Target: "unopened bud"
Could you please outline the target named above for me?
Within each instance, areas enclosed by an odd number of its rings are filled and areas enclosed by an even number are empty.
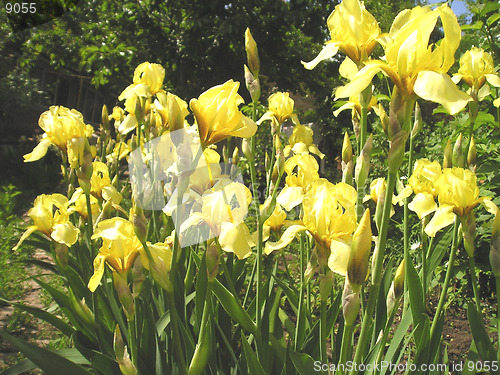
[[[206,253],[206,262],[207,274],[209,281],[213,281],[216,277],[218,273],[219,267],[220,254],[214,240],[207,248]]]
[[[423,123],[420,106],[419,105],[417,101],[415,104],[415,115],[414,124],[413,128],[411,132],[411,138],[413,138],[422,130],[423,124]]]
[[[409,132],[410,129],[405,130],[401,125],[404,125],[406,113],[406,100],[403,94],[400,93],[398,88],[395,85],[393,92],[390,104],[389,123],[388,132],[387,130],[389,140],[392,142],[396,136],[402,132],[403,129],[405,132]]]
[[[443,164],[443,168],[452,168],[453,149],[452,146],[451,139],[449,139],[445,148],[444,153]]]
[[[366,209],[356,230],[353,235],[350,256],[347,268],[347,274],[353,290],[357,292],[365,281],[368,275],[368,269],[371,246],[372,236],[370,214],[370,210]]]
[[[359,312],[360,308],[360,296],[359,291],[354,291],[350,283],[348,278],[346,278],[345,281],[342,298],[342,308],[344,319],[345,325],[349,326],[353,325]]]
[[[184,129],[184,118],[180,107],[174,95],[170,93],[167,94],[169,121],[169,130],[174,131]],[[183,134],[183,132],[179,132],[177,133]]]
[[[399,265],[396,271],[394,278],[394,289],[396,297],[398,298],[402,296],[404,291],[405,269],[405,260],[403,259]]]
[[[119,299],[126,314],[128,319],[130,319],[134,316],[135,312],[133,297],[129,288],[127,281],[127,274],[125,273],[121,274],[116,271],[113,271],[113,283]]]
[[[245,157],[248,161],[249,163],[253,163],[254,160],[253,155],[251,149],[250,140],[247,138],[243,138],[242,141],[242,151]]]
[[[239,151],[238,147],[235,147],[233,151],[232,158],[232,163],[233,165],[237,165],[239,161]]]
[[[463,168],[464,166],[464,162],[463,143],[463,138],[461,133],[460,132],[459,136],[456,141],[453,150],[453,157],[452,159],[453,163],[453,167]]]
[[[500,210],[496,214],[493,225],[491,236],[491,241],[489,258],[492,271],[496,278],[500,277]]]
[[[142,243],[146,242],[148,229],[147,221],[144,214],[143,209],[135,205],[131,210],[132,221],[134,226],[134,230],[137,237]]]
[[[56,242],[55,249],[56,263],[60,268],[64,270],[67,268],[68,262],[68,246],[64,244]]]
[[[122,374],[127,375],[136,375],[138,374],[137,370],[131,361],[127,350],[127,346],[125,345],[118,323],[115,328],[114,343],[114,349],[116,357],[116,360],[118,364]]]
[[[136,296],[139,295],[142,288],[143,282],[145,281],[146,277],[142,263],[142,257],[138,256],[135,260],[133,265],[131,269],[132,271],[132,278],[133,282],[132,287],[133,294]]]
[[[349,132],[345,132],[344,137],[344,139],[342,147],[342,161],[346,163],[347,163],[352,160],[353,156],[352,147],[348,133]]]
[[[322,302],[326,302],[332,291],[333,290],[334,274],[331,270],[328,269],[325,274],[320,274],[319,277],[319,287],[320,297]]]
[[[476,225],[474,211],[472,210],[467,214],[460,217],[462,228],[464,244],[464,247],[469,257],[472,258],[474,257],[475,246],[474,241],[475,241]]]
[[[304,273],[304,281],[306,284],[310,282],[315,273],[317,269],[318,264],[317,260],[316,251],[313,251],[307,265],[306,269]]]
[[[475,142],[473,137],[471,137],[471,139],[467,157],[467,165],[469,169],[473,172],[477,171],[476,170],[477,164],[477,155]]]
[[[396,173],[401,165],[404,159],[404,155],[405,151],[406,141],[410,133],[402,130],[396,135],[392,139],[390,143],[390,147],[388,157],[388,165],[389,173]]]
[[[245,32],[245,49],[247,54],[247,58],[248,66],[250,70],[255,77],[259,77],[260,63],[257,45],[248,27]]]
[[[91,185],[90,186],[90,181],[93,172],[92,157],[89,151],[91,151],[86,149],[84,152],[83,160],[80,165],[80,166],[76,171],[76,173],[80,187],[81,187],[85,194],[89,194]]]
[[[378,114],[381,121],[381,123],[383,130],[387,137],[389,135],[388,130],[389,132],[390,121],[388,116],[382,105],[382,104],[379,103]]]
[[[372,150],[373,142],[373,135],[370,135],[365,144],[360,154],[357,159],[356,163],[355,172],[355,178],[356,184],[359,189],[364,186],[370,170],[370,159]]]
[[[269,196],[261,206],[260,209],[260,216],[261,222],[265,222],[273,213],[276,205],[276,198],[273,199],[273,196]]]
[[[342,182],[352,186],[353,184],[353,168],[354,170],[353,162],[351,159],[347,164],[342,161]]]
[[[94,315],[85,302],[85,299],[80,300],[76,298],[76,297],[71,289],[69,289],[69,299],[73,310],[81,320],[91,327],[95,327],[95,319]]]
[[[109,131],[109,115],[108,110],[106,105],[103,105],[102,110],[102,124],[104,130]]]
[[[256,103],[260,99],[261,93],[260,83],[258,78],[256,78],[248,68],[245,64],[244,67],[244,72],[246,87],[251,96],[252,102]]]

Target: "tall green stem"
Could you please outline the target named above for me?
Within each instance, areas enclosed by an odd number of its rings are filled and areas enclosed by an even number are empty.
[[[476,306],[477,310],[482,317],[481,308],[481,306],[478,288],[478,285],[475,270],[475,261],[473,256],[469,258],[469,265],[471,280],[472,287],[473,289],[474,299]]]
[[[346,324],[344,327],[342,338],[342,342],[340,356],[339,365],[345,365],[343,366],[339,366],[339,370],[337,373],[342,375],[345,374],[345,366],[352,352],[352,342],[354,326]]]
[[[371,331],[373,320],[373,316],[378,296],[381,280],[382,267],[386,244],[391,207],[392,207],[392,197],[396,181],[396,172],[389,172],[387,182],[387,187],[385,195],[385,199],[383,209],[381,229],[380,228],[378,249],[374,255],[372,275],[372,284],[370,290],[369,296],[362,322],[360,334],[354,358],[355,363],[361,363],[367,352],[367,346],[371,335]],[[354,367],[350,374],[356,374]]]
[[[324,363],[328,363],[327,351],[326,347],[327,333],[327,331],[326,307],[327,301],[322,298],[320,308],[320,348],[321,362]]]
[[[452,273],[453,265],[455,258],[458,246],[458,237],[459,221],[455,220],[453,236],[452,245],[450,256],[441,294],[431,327],[430,333],[431,341],[432,343],[436,328],[446,300],[447,295],[447,291],[450,283]]]
[[[404,236],[404,259],[406,264],[409,264],[410,260],[410,255],[409,251],[410,247],[409,243],[410,239],[409,210],[408,204],[409,206],[408,198],[405,198],[404,203],[404,216],[403,220]],[[407,175],[408,179],[411,176],[413,167],[413,156],[414,146],[413,137],[410,137],[410,144],[408,154],[408,168]],[[406,296],[407,286],[407,281],[404,284],[404,309],[405,311],[409,302]],[[407,266],[405,267],[405,275],[406,273]]]
[[[128,327],[128,343],[130,351],[131,359],[132,363],[137,370],[138,366],[138,349],[136,339],[136,326],[135,313],[133,316],[127,319]]]
[[[173,290],[171,291],[167,291],[167,298],[170,312],[171,326],[174,342],[174,346],[177,356],[179,370],[182,375],[187,375],[186,367],[186,363],[184,357],[184,352],[180,338],[178,327],[179,321],[174,299]]]

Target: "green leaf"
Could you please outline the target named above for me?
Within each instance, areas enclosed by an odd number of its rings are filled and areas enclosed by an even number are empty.
[[[466,30],[479,30],[482,28],[483,24],[483,22],[482,21],[478,21],[473,24],[469,25],[462,25],[461,28],[463,31]]]
[[[294,351],[290,347],[288,353],[298,374],[303,375],[310,375],[314,369],[314,373],[325,373],[321,371],[317,371],[317,366],[315,366],[315,362],[317,365],[317,361],[314,361],[309,355],[302,353],[298,353]]]
[[[260,332],[258,332],[256,326],[248,314],[239,303],[235,297],[216,279],[214,283],[213,292],[231,318],[238,322],[244,329],[256,336],[260,336]]]
[[[484,326],[481,314],[477,310],[474,304],[469,303],[467,307],[467,315],[471,330],[478,353],[483,361],[497,361],[495,350],[489,338]]]
[[[487,25],[491,27],[496,21],[500,19],[500,13],[495,13],[489,17],[487,21]]]
[[[266,373],[262,367],[256,355],[249,344],[243,332],[241,330],[241,340],[246,360],[248,368],[248,374],[266,375]]]
[[[15,347],[35,364],[43,371],[48,374],[61,374],[84,375],[91,375],[91,373],[63,356],[48,350],[20,340],[0,330],[0,336],[10,344]]]
[[[11,302],[4,299],[0,297],[0,301],[8,303],[24,311],[29,313],[35,317],[40,319],[50,324],[59,330],[65,335],[69,337],[73,334],[74,330],[71,326],[56,316],[48,312],[36,307],[25,305],[21,303]]]
[[[492,2],[487,2],[482,9],[480,13],[481,16],[484,16],[491,12],[500,8],[500,3],[495,2],[491,1]]]

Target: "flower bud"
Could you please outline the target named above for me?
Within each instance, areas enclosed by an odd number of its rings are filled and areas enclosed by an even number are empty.
[[[121,303],[125,313],[128,319],[130,319],[134,316],[135,312],[135,308],[133,298],[127,282],[127,274],[125,273],[121,274],[113,270],[113,283],[119,299]]]
[[[132,287],[133,294],[136,296],[139,295],[142,288],[143,282],[145,281],[146,277],[142,263],[141,256],[137,256],[135,260],[133,265],[131,269],[132,271],[132,278],[133,282]]]
[[[306,284],[309,283],[317,270],[318,263],[317,260],[316,251],[312,251],[311,257],[307,264],[306,271],[305,269],[304,276],[304,281]]]
[[[242,141],[242,151],[245,157],[249,163],[253,163],[254,160],[253,155],[251,149],[250,140],[246,138],[243,138]]]
[[[467,157],[467,165],[470,170],[475,173],[477,165],[477,155],[475,142],[473,137],[471,137],[471,139]]]
[[[443,168],[451,168],[452,166],[453,151],[451,143],[451,139],[449,139],[446,146],[444,151]]]
[[[359,312],[360,308],[360,296],[359,291],[355,292],[349,282],[349,278],[346,278],[345,281],[342,298],[342,308],[344,319],[345,325],[349,326],[353,325]]]
[[[496,214],[493,225],[491,236],[491,244],[489,258],[492,271],[496,278],[500,277],[500,210]]]
[[[403,129],[401,125],[402,124],[404,125],[405,114],[406,110],[406,101],[402,94],[400,93],[398,88],[396,86],[393,91],[392,98],[390,104],[389,121],[388,132],[387,130],[389,140],[392,142],[397,135],[403,130],[407,133],[409,130]]]
[[[93,173],[93,169],[92,158],[91,154],[85,150],[84,153],[83,160],[80,165],[80,166],[76,171],[76,173],[80,187],[81,187],[85,194],[89,194],[91,186],[90,181]]]
[[[349,132],[345,132],[344,137],[344,139],[342,147],[342,161],[346,163],[347,163],[352,160],[353,156],[352,147],[348,133]]]
[[[388,157],[388,165],[389,173],[396,173],[401,165],[404,159],[404,155],[405,151],[406,141],[409,135],[409,133],[403,130],[393,137],[390,143],[390,147]]]
[[[55,242],[55,249],[56,263],[61,269],[66,270],[68,263],[68,246],[64,244],[57,242]]]
[[[207,248],[206,253],[206,264],[208,280],[213,281],[216,277],[218,273],[219,267],[220,254],[214,240]]]
[[[386,299],[387,312],[390,313],[394,308],[403,294],[404,293],[405,263],[404,259],[400,264],[396,271],[394,279],[392,283]]]
[[[453,164],[453,167],[463,168],[464,164],[464,156],[462,142],[463,144],[463,138],[461,133],[460,132],[459,136],[456,141],[453,150],[453,156],[452,160]]]
[[[354,170],[353,162],[351,159],[347,164],[342,161],[342,182],[343,182],[352,186],[353,184],[353,168]]]
[[[260,62],[258,52],[257,45],[248,27],[245,32],[245,48],[247,55],[247,60],[249,68],[252,73],[255,77],[258,77],[260,68]]]
[[[233,165],[237,165],[239,161],[239,151],[238,147],[235,147],[233,151],[232,158],[231,162],[232,162]]]
[[[81,320],[91,327],[95,327],[95,319],[94,315],[85,302],[85,299],[80,300],[76,298],[76,297],[70,287],[69,292],[69,299],[73,310]]]
[[[108,110],[106,105],[104,104],[102,108],[102,124],[103,128],[107,133],[109,130],[109,115]]]
[[[357,292],[365,281],[368,275],[368,269],[371,246],[372,236],[370,214],[370,210],[366,209],[355,232],[354,232],[352,240],[350,256],[347,268],[347,274],[353,290]]]
[[[173,95],[169,93],[168,97],[168,106],[169,130],[172,132],[178,130],[184,129],[184,117],[181,109],[178,102]],[[180,134],[184,134],[184,132],[177,132]]]
[[[411,138],[413,138],[422,130],[423,124],[423,123],[420,106],[419,105],[417,101],[415,104],[415,115],[414,124],[413,128],[411,132]]]
[[[139,207],[134,204],[131,210],[131,214],[132,222],[134,226],[134,230],[137,237],[142,243],[146,242],[148,229],[147,221],[144,214],[143,209]]]
[[[355,178],[356,184],[359,189],[364,186],[370,170],[370,159],[372,150],[373,142],[373,135],[370,135],[365,144],[360,154],[357,159],[356,163],[355,172]]]
[[[327,301],[330,294],[332,292],[334,279],[334,275],[333,271],[329,270],[324,274],[320,274],[319,277],[319,287],[320,297],[322,302],[326,302]]]
[[[125,345],[118,323],[115,328],[114,343],[114,349],[116,357],[116,360],[119,365],[122,374],[127,375],[136,375],[138,374],[137,370],[131,361],[127,350],[127,346]]]
[[[474,211],[472,210],[467,214],[460,217],[462,228],[464,244],[464,247],[467,253],[470,258],[474,257],[475,244],[474,243],[475,240],[476,226]]]
[[[383,130],[387,137],[389,135],[388,130],[389,132],[390,121],[388,116],[382,105],[382,104],[379,103],[378,111],[378,115],[381,121],[381,123]]]
[[[248,68],[245,64],[244,67],[244,72],[246,87],[251,96],[252,102],[256,103],[260,99],[261,93],[260,83],[258,78],[256,78]]]

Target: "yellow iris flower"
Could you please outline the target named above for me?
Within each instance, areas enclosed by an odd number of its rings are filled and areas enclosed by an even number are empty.
[[[413,211],[418,214],[419,220],[438,209],[434,198],[439,194],[436,186],[436,182],[442,173],[442,169],[440,163],[436,161],[430,162],[428,159],[424,158],[416,161],[414,166],[414,170],[408,181],[408,185],[400,192],[398,196],[393,199],[393,203],[398,203],[404,199],[409,197],[414,192],[415,196],[408,206]]]
[[[297,123],[294,127],[292,134],[289,139],[289,144],[283,149],[285,157],[289,156],[291,150],[296,154],[305,154],[312,153],[318,156],[323,159],[325,155],[321,152],[313,142],[313,131],[310,127]]]
[[[98,254],[94,260],[94,273],[90,279],[88,285],[89,291],[94,292],[101,280],[104,273],[105,262],[118,273],[126,272],[133,264],[136,258],[139,254],[144,252],[143,246],[135,234],[134,227],[131,222],[118,217],[101,221],[97,226],[91,239],[101,238],[103,242]],[[147,259],[145,254],[141,260]]]
[[[286,229],[279,241],[275,242],[266,242],[265,253],[269,254],[273,251],[286,247],[295,237],[299,232],[307,230],[313,237],[319,250],[318,255],[320,263],[326,264],[333,271],[345,276],[350,255],[350,244],[353,232],[357,229],[355,207],[357,196],[356,190],[351,186],[341,182],[335,185],[324,179],[318,179],[313,181],[303,199],[303,212],[302,223],[292,225]]]
[[[468,169],[456,168],[445,168],[433,184],[438,194],[439,206],[436,210],[432,219],[425,228],[425,232],[433,238],[439,230],[453,223],[456,215],[460,217],[464,217],[470,213],[479,203],[483,204],[488,211],[494,214],[499,210],[489,197],[479,197],[479,190],[477,183],[476,175]]]
[[[365,62],[365,66],[353,77],[350,83],[337,89],[336,98],[352,97],[360,93],[371,84],[373,77],[379,72],[383,72],[389,76],[404,97],[408,99],[418,97],[441,104],[450,114],[454,114],[463,109],[471,98],[465,93],[458,89],[447,73],[454,62],[454,55],[459,45],[461,37],[461,30],[455,15],[445,3],[433,10],[428,7],[418,7],[401,11],[393,22],[389,35],[384,39],[385,61],[379,60],[372,60]],[[444,38],[436,44],[429,45],[429,39],[436,24],[439,17],[444,31]]]
[[[294,104],[294,100],[290,97],[288,92],[277,92],[269,96],[268,103],[268,111],[258,120],[257,124],[261,124],[263,121],[270,120],[275,120],[279,124],[281,124],[289,118],[293,116]]]
[[[33,225],[28,227],[28,229],[24,232],[14,250],[16,250],[25,239],[35,231],[40,231],[57,242],[68,246],[72,246],[77,241],[79,230],[70,222],[68,209],[69,203],[68,198],[60,194],[56,194],[48,195],[42,194],[35,199],[34,206],[28,211],[28,215],[33,221]]]
[[[312,69],[320,62],[334,56],[339,50],[345,54],[358,65],[367,59],[377,45],[377,40],[381,35],[381,31],[375,18],[365,8],[364,3],[357,0],[343,0],[334,10],[328,18],[327,23],[330,33],[331,40],[327,41],[325,46],[315,59],[307,63],[303,62],[302,63],[306,69]]]
[[[458,73],[452,77],[453,81],[458,84],[462,79],[471,89],[471,95],[476,97],[480,100],[490,94],[489,86],[484,84],[487,82],[493,86],[500,87],[500,77],[495,72],[495,67],[492,56],[479,47],[472,47],[470,50],[465,52],[460,59],[460,67]]]
[[[319,178],[319,166],[315,158],[309,154],[297,154],[287,160],[284,165],[284,171],[287,175],[285,181],[285,187],[282,189],[277,198],[277,202],[288,211],[300,204],[308,187],[311,183]]]
[[[253,136],[257,130],[257,126],[255,122],[242,114],[238,107],[240,104],[244,103],[243,99],[238,93],[239,83],[230,80],[225,83],[211,88],[205,92],[197,99],[190,100],[190,107],[195,117],[200,136],[200,141],[203,147],[213,144],[232,136],[246,138]]]
[[[62,106],[51,106],[48,111],[42,113],[39,119],[39,126],[45,131],[39,144],[35,147],[31,153],[24,155],[24,162],[32,162],[41,159],[46,153],[50,145],[56,146],[65,154],[71,153],[70,163],[72,167],[75,167],[79,155],[83,153],[83,147],[85,139],[93,134],[93,127],[84,123],[82,114],[74,109],[70,110]],[[71,148],[70,152],[67,151]]]
[[[96,161],[92,163],[93,168],[92,175],[90,180],[91,186],[90,190],[91,194],[98,198],[103,198],[106,200],[112,199],[113,203],[119,204],[121,202],[122,196],[111,183],[111,181],[107,165],[101,162]]]

